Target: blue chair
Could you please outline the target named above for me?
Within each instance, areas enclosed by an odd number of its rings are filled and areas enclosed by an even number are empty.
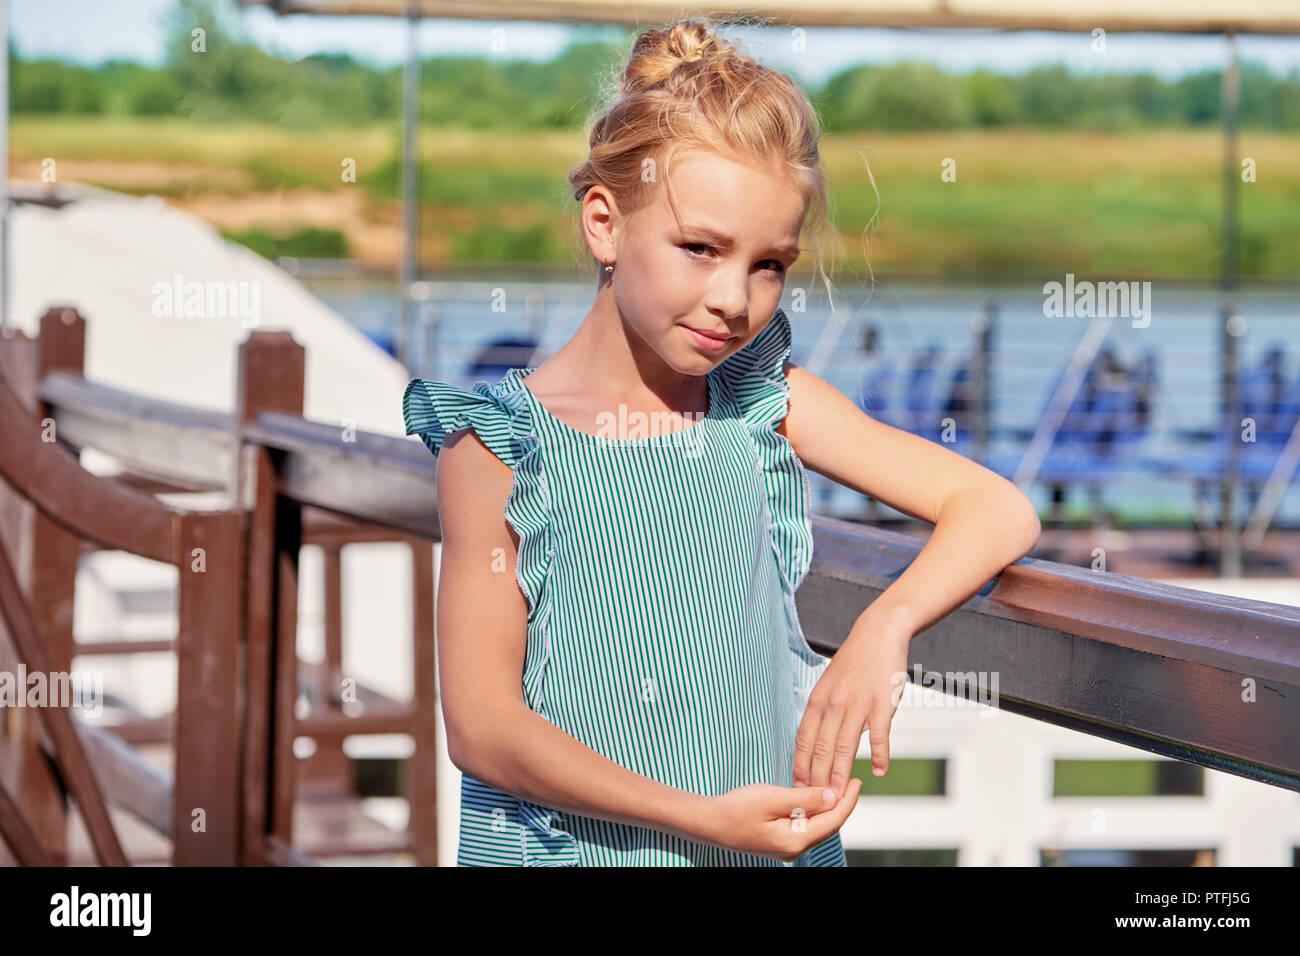
[[[1075,484],[1099,485],[1124,469],[1151,469],[1151,464],[1133,450],[1149,439],[1153,398],[1158,382],[1158,363],[1154,351],[1146,350],[1131,371],[1124,370],[1111,350],[1100,351],[1086,372],[1036,473],[1036,480],[1055,486]],[[1010,478],[1019,467],[1025,449],[1017,453],[990,455],[984,465]],[[1048,389],[1040,414],[1045,415],[1067,371],[1063,367]],[[1025,432],[1018,436],[1027,442],[1032,433]]]
[[[976,409],[976,397],[973,391],[976,365],[980,355],[971,351],[955,368],[949,381],[946,400],[941,409],[941,419],[951,418],[955,425],[952,442],[945,443],[954,450],[968,457],[973,457],[974,429]]]
[[[1236,453],[1237,475],[1251,493],[1271,475],[1278,459],[1300,416],[1300,378],[1288,386],[1283,375],[1285,352],[1280,343],[1273,343],[1257,363],[1243,372],[1239,380],[1240,415],[1227,426],[1196,429],[1180,429],[1177,434],[1185,442],[1192,444],[1193,448],[1168,466],[1168,473],[1176,477],[1191,479],[1196,483],[1199,494],[1207,485],[1224,481],[1233,467],[1232,454]],[[1254,421],[1253,441],[1243,440],[1243,434],[1250,434],[1240,423],[1244,418]]]
[[[526,368],[539,345],[535,340],[525,337],[505,336],[496,338],[479,351],[466,374],[468,380],[474,382],[482,380],[495,382],[513,368]]]
[[[1273,445],[1283,445],[1289,436],[1290,430],[1282,406],[1286,388],[1282,371],[1284,352],[1280,345],[1274,344],[1268,349],[1258,365],[1251,369],[1243,376],[1240,384],[1243,418],[1252,418],[1256,424],[1256,440]]]
[[[936,441],[940,440],[940,407],[934,392],[937,375],[937,363],[943,348],[936,342],[932,342],[918,356],[908,376],[904,389],[901,427],[914,434]]]

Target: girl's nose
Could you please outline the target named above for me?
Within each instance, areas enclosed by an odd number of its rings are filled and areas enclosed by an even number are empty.
[[[748,275],[737,278],[719,273],[707,304],[711,311],[721,316],[729,327],[746,315],[748,306]]]

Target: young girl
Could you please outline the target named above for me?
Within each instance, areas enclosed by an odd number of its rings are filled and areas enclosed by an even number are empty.
[[[545,362],[466,389],[415,378],[402,396],[407,435],[418,433],[435,455],[442,540],[437,616],[440,685],[450,759],[463,771],[458,865],[846,865],[838,831],[854,807],[862,781],[849,776],[866,727],[876,775],[888,767],[888,729],[897,705],[894,676],[906,671],[908,641],[1029,550],[1039,534],[1037,515],[1011,483],[937,444],[875,422],[825,381],[788,362],[792,330],[779,303],[809,210],[826,206],[815,112],[792,81],[740,54],[702,21],[690,20],[638,36],[617,99],[591,130],[589,158],[570,173],[586,242],[601,267],[595,302],[574,337]],[[937,526],[917,560],[863,613],[832,660],[814,653],[801,632],[793,597],[812,560],[806,466]]]

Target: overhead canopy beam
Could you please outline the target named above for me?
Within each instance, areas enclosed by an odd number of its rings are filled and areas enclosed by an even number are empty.
[[[729,15],[756,16],[797,27],[976,28],[1011,30],[1044,30],[1088,33],[1097,28],[1119,32],[1300,34],[1300,5],[1291,0],[1253,0],[1249,3],[1229,3],[1219,0],[988,0],[816,0],[808,3],[749,1],[709,3],[707,14],[725,20]],[[628,23],[671,22],[683,16],[680,3],[645,0],[612,3],[603,0],[414,0],[420,18],[431,18]],[[238,0],[243,5],[264,5],[281,14],[408,16],[412,0]]]

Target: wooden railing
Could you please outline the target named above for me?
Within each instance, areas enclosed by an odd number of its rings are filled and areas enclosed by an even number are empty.
[[[998,675],[997,707],[1181,761],[1300,791],[1300,608],[1211,593],[1026,557],[1009,567],[963,605],[915,636],[909,647],[909,669],[919,663],[925,672]],[[814,517],[815,560],[796,596],[800,619],[811,644],[831,653],[856,617],[911,563],[925,542],[909,535]]]
[[[0,573],[0,596],[9,642],[30,668],[68,669],[72,653],[138,651],[137,641],[77,646],[71,636],[72,587],[80,539],[173,563],[180,573],[178,640],[143,645],[178,653],[178,702],[174,721],[143,721],[109,730],[88,728],[53,707],[40,711],[52,756],[89,826],[100,862],[121,860],[102,797],[131,811],[173,840],[175,863],[303,864],[313,862],[293,840],[294,795],[301,773],[341,780],[345,734],[406,733],[416,740],[409,766],[410,846],[420,864],[436,862],[433,542],[439,538],[433,458],[419,441],[360,432],[346,442],[339,427],[301,418],[305,354],[287,333],[253,332],[240,347],[236,411],[231,417],[151,400],[90,383],[80,376],[84,321],[69,310],[50,310],[35,341],[16,335],[0,342],[0,414],[6,439],[0,447],[0,475],[37,514],[25,548],[15,550],[11,523],[0,524],[9,555],[27,554],[27,574]],[[908,660],[928,672],[998,675],[998,707],[1144,750],[1300,791],[1300,609],[1164,585],[1025,557],[911,642]],[[411,548],[414,583],[413,696],[405,703],[368,690],[362,715],[349,716],[338,707],[341,666],[339,549],[363,540],[405,541]],[[915,558],[922,539],[815,516],[815,557],[796,599],[805,634],[818,650],[833,654],[857,615]],[[0,760],[0,810],[6,843],[21,862],[58,859],[66,823],[58,778],[34,782]],[[294,709],[302,663],[297,658],[298,552],[304,543],[319,543],[326,554],[326,660],[314,670],[316,709],[299,718]],[[146,491],[229,490],[234,509],[188,514],[167,508]],[[95,447],[125,464],[131,477],[102,480],[80,469],[72,449]],[[174,744],[175,771],[170,777],[143,763],[129,744],[162,740]],[[302,769],[292,750],[295,737],[313,737],[318,747]],[[0,748],[20,753],[45,743],[22,733]],[[205,548],[207,573],[186,573],[195,548]],[[53,420],[58,443],[38,441],[41,420]],[[207,811],[206,833],[192,832],[198,808]]]
[[[66,862],[67,821],[63,779],[85,821],[99,862],[122,863],[122,848],[103,805],[105,796],[172,840],[172,863],[246,865],[312,862],[293,842],[294,793],[304,781],[321,790],[351,787],[351,770],[342,750],[345,735],[400,733],[416,741],[407,776],[411,817],[405,840],[317,844],[316,855],[410,850],[419,864],[436,863],[436,687],[434,682],[432,534],[366,518],[376,502],[358,488],[356,506],[322,511],[301,468],[308,459],[284,454],[305,440],[336,452],[325,485],[349,476],[356,455],[337,429],[301,420],[306,354],[286,333],[256,333],[240,347],[237,412],[227,415],[160,402],[90,383],[81,376],[85,323],[72,309],[51,309],[36,340],[10,331],[0,342],[1,494],[5,553],[24,562],[8,588],[0,563],[0,608],[4,610],[0,662],[5,670],[70,674],[73,656],[169,651],[177,654],[177,707],[170,717],[131,720],[108,729],[87,726],[59,707],[11,711],[0,747],[0,811],[9,852],[20,862]],[[398,541],[410,546],[414,581],[413,699],[401,702],[357,683],[358,715],[345,714],[342,705],[341,551],[348,543]],[[179,574],[177,639],[76,642],[72,635],[72,602],[78,556],[104,547],[172,564]],[[304,665],[296,655],[299,549],[318,544],[325,558],[325,658],[319,665]],[[166,506],[149,492],[226,491],[237,507],[217,512],[188,512]],[[419,462],[409,486],[425,481],[425,508],[434,512],[429,454],[419,443],[400,441],[399,462]],[[128,472],[110,480],[81,469],[76,453],[89,446],[115,457]],[[154,769],[131,745],[169,743],[175,767],[171,776]],[[294,714],[302,676],[310,677],[311,714]],[[316,749],[304,762],[293,755],[295,737],[312,737]],[[60,774],[37,772],[47,749]],[[365,459],[375,436],[361,434],[356,445]]]

